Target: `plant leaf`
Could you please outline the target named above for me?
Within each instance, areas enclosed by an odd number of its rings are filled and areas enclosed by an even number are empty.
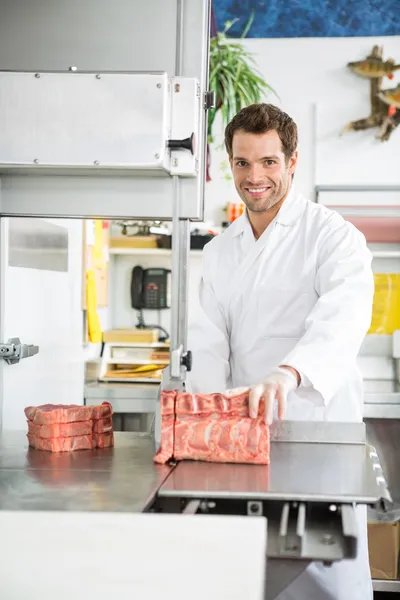
[[[245,28],[240,37],[242,39],[246,37],[249,31],[254,20],[255,14],[254,9],[251,14],[250,18]]]
[[[209,83],[210,89],[214,90],[216,99],[216,108],[209,110],[208,119],[208,137],[212,140],[212,131],[217,113],[221,113],[223,127],[244,107],[250,104],[257,103],[267,96],[272,93],[279,97],[275,91],[263,78],[256,68],[256,62],[253,55],[245,48],[241,42],[234,41],[230,38],[226,34],[238,19],[226,23],[223,31],[218,33],[216,37],[210,40],[210,70]],[[242,34],[242,38],[246,36],[254,20],[254,10]]]

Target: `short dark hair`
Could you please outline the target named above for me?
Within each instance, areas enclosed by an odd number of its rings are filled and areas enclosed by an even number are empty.
[[[298,143],[298,134],[297,125],[288,114],[271,104],[260,103],[250,105],[244,108],[238,113],[233,118],[227,126],[225,130],[225,143],[226,149],[230,157],[232,157],[232,146],[234,133],[239,130],[243,130],[249,133],[263,134],[269,131],[276,130],[282,143],[282,149],[288,161],[296,150]]]

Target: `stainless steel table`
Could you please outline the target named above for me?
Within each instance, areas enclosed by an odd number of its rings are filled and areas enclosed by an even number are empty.
[[[271,462],[269,466],[215,464],[180,462],[158,490],[153,510],[165,512],[264,515],[268,523],[267,599],[272,600],[313,561],[329,564],[335,561],[353,558],[357,555],[358,533],[355,504],[385,507],[391,500],[375,449],[365,443],[365,428],[364,424],[336,423],[276,422],[271,429]]]
[[[152,460],[154,455],[154,447],[151,437],[145,434],[131,433],[115,433],[115,447],[110,449],[92,450],[84,450],[71,453],[51,453],[32,449],[28,447],[26,436],[23,432],[7,432],[0,433],[0,510],[40,510],[141,512],[170,472],[172,467],[155,465]]]
[[[354,557],[357,551],[357,531],[355,523],[354,502],[374,506],[391,499],[373,448],[365,444],[365,428],[363,424],[299,423],[283,422],[274,424],[271,430],[271,466],[261,466],[184,462],[174,466],[158,466],[153,463],[154,447],[152,438],[147,434],[115,433],[115,448],[55,454],[29,449],[24,432],[3,432],[0,436],[0,511],[60,511],[64,512],[141,513],[181,513],[205,519],[226,515],[266,518],[268,533],[267,599],[272,600],[313,560],[329,562]],[[176,515],[180,522],[185,523],[185,516]]]

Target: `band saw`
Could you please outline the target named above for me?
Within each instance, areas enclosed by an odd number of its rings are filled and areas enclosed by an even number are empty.
[[[311,422],[274,422],[271,428],[271,462],[269,466],[183,461],[174,465],[154,465],[153,460],[155,448],[154,438],[146,434],[116,433],[115,448],[71,453],[54,454],[30,450],[21,432],[6,432],[2,434],[0,457],[0,523],[6,527],[15,526],[14,535],[23,536],[26,544],[37,544],[35,539],[16,525],[21,511],[36,512],[31,522],[37,524],[37,519],[54,519],[54,514],[101,513],[110,524],[105,537],[115,535],[112,524],[123,513],[126,518],[134,513],[139,532],[150,518],[164,528],[173,528],[174,545],[184,538],[189,517],[195,517],[207,529],[212,522],[213,540],[219,537],[219,523],[223,529],[227,518],[251,520],[257,520],[261,531],[265,532],[265,546],[257,546],[263,557],[261,573],[257,571],[257,578],[262,578],[262,594],[247,597],[273,599],[314,560],[329,565],[337,561],[356,558],[358,539],[356,516],[357,507],[362,505],[383,511],[390,505],[391,499],[375,449],[365,443],[365,424],[351,423],[319,423],[318,429]],[[130,545],[133,572],[137,574],[146,569],[146,557],[140,550],[143,540],[138,533]],[[169,537],[169,545],[158,528],[150,528],[152,543],[165,543],[165,560],[175,561],[176,550]],[[213,577],[204,572],[205,584],[212,599]],[[36,546],[31,568],[44,557]],[[140,577],[131,581],[131,593],[139,592]],[[146,589],[147,597],[152,597],[152,582],[149,578]],[[52,531],[63,525],[61,515],[60,522],[52,523]],[[238,535],[236,543],[239,548],[246,538]],[[192,557],[201,563],[198,548]],[[9,553],[3,560],[12,561],[13,554]],[[88,515],[86,526],[91,522]]]

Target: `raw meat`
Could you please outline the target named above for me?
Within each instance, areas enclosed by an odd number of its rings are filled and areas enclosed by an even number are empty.
[[[159,463],[163,464],[173,457],[174,453],[174,434],[175,412],[175,408],[176,392],[172,391],[162,391],[160,403],[162,424],[161,425],[161,441],[160,448],[158,451],[154,460]]]
[[[114,445],[114,438],[113,433],[93,433],[93,437],[94,447],[100,448],[104,448],[111,447]]]
[[[25,414],[28,419],[34,423],[38,424],[69,423],[81,421],[86,421],[92,419],[100,419],[112,416],[112,406],[108,403],[103,403],[102,405],[96,406],[58,405],[49,404],[36,407],[32,406],[25,408]]]
[[[112,420],[112,407],[108,402],[98,406],[89,406],[85,407],[74,405],[45,405],[37,407],[27,407],[24,412],[28,418],[28,435],[29,445],[34,448],[54,452],[62,452],[89,449],[113,447],[114,443]]]
[[[100,434],[93,434],[68,437],[42,438],[36,435],[28,434],[29,445],[34,448],[44,450],[55,452],[73,451],[77,450],[112,447],[114,442],[113,433]]]
[[[161,445],[153,461],[163,464],[171,459],[180,460],[188,459],[215,462],[225,462],[263,464],[269,464],[270,446],[269,429],[264,420],[264,404],[260,403],[258,419],[250,419],[248,412],[249,391],[247,390],[237,396],[231,397],[220,394],[201,395],[181,394],[174,392],[163,392],[161,398]]]
[[[57,423],[46,425],[39,425],[28,420],[28,431],[30,435],[36,436],[42,438],[47,438],[70,437],[91,434],[93,429],[92,420],[85,421],[70,423]]]
[[[36,449],[44,450],[54,452],[73,451],[77,450],[90,449],[94,448],[93,437],[92,435],[75,436],[71,437],[45,438],[40,438],[40,437],[28,434],[29,445]]]
[[[113,430],[112,418],[111,417],[107,417],[107,418],[95,420],[93,422],[93,432],[99,433],[103,433],[112,432]]]

